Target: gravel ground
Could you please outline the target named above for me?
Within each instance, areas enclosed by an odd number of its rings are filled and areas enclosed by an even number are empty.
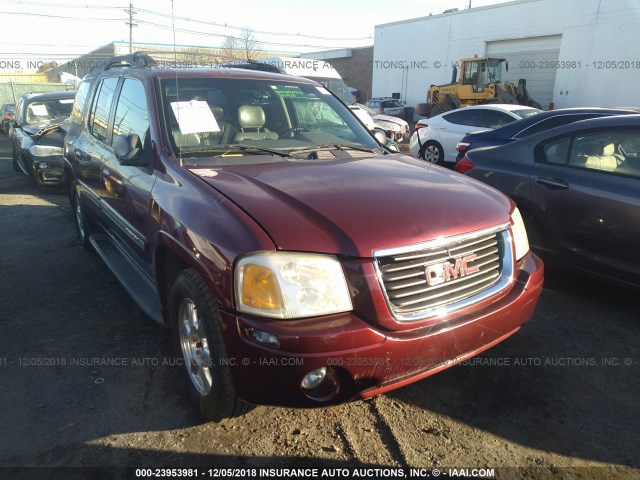
[[[534,318],[521,332],[479,357],[410,386],[369,400],[324,409],[306,410],[258,407],[244,417],[217,424],[202,422],[189,406],[178,367],[166,364],[171,356],[168,331],[143,316],[99,259],[77,245],[71,210],[65,195],[38,188],[12,171],[10,145],[0,134],[0,396],[2,432],[0,442],[0,478],[18,478],[21,471],[6,467],[119,466],[316,467],[327,468],[408,466],[443,470],[445,478],[449,468],[495,468],[496,478],[640,478],[640,381],[640,301],[637,294],[548,270],[545,288]],[[100,363],[107,359],[121,359],[121,365],[106,366]]]

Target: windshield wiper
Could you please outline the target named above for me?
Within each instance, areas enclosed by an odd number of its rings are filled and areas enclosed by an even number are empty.
[[[289,151],[294,152],[308,151],[329,150],[342,150],[344,151],[349,150],[353,150],[372,153],[375,153],[375,150],[370,148],[356,146],[352,145],[342,144],[325,144],[314,146],[304,147],[297,149],[293,149]]]
[[[290,157],[289,153],[277,150],[243,144],[226,144],[228,145],[213,146],[210,148],[195,148],[181,149],[181,153],[185,154],[206,153],[224,152],[216,156],[222,156],[239,151],[251,151],[265,153],[282,157]]]

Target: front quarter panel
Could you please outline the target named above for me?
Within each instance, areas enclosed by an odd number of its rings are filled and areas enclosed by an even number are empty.
[[[274,244],[260,226],[248,215],[222,194],[191,173],[169,162],[164,173],[160,171],[153,190],[151,214],[156,216],[160,227],[151,246],[156,264],[157,284],[161,289],[164,282],[161,264],[163,252],[168,251],[180,257],[183,262],[200,273],[206,280],[220,304],[228,308],[233,309],[233,269],[237,257],[245,253],[275,249]]]

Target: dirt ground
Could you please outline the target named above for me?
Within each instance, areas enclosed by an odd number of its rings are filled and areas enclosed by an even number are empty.
[[[71,211],[66,196],[38,188],[11,170],[11,152],[6,136],[0,135],[0,463],[0,478],[11,478],[9,467],[114,466],[317,467],[326,468],[409,466],[441,470],[467,468],[495,468],[495,478],[640,478],[640,302],[639,295],[550,270],[535,317],[523,330],[483,355],[418,383],[372,399],[330,408],[307,410],[258,407],[246,416],[219,424],[203,423],[188,403],[179,366],[162,365],[171,355],[168,331],[144,317],[100,260],[77,245]],[[123,365],[105,366],[99,363],[107,358],[120,358]]]

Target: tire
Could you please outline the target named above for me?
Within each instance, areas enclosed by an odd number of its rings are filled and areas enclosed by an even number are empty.
[[[431,140],[425,143],[420,151],[419,157],[430,163],[436,164],[441,166],[444,165],[444,152],[442,146],[437,142]]]
[[[452,110],[455,108],[453,105],[447,102],[438,102],[431,110],[431,117],[433,117]]]
[[[170,298],[170,314],[172,343],[176,352],[184,361],[184,372],[188,385],[189,397],[205,419],[216,422],[243,415],[251,409],[250,405],[237,398],[229,367],[220,360],[227,358],[219,320],[217,302],[202,277],[191,268],[180,272],[173,286]]]
[[[72,206],[75,224],[78,236],[78,242],[87,250],[92,250],[92,246],[89,237],[91,233],[87,222],[85,213],[79,198],[77,191],[73,188]]]

